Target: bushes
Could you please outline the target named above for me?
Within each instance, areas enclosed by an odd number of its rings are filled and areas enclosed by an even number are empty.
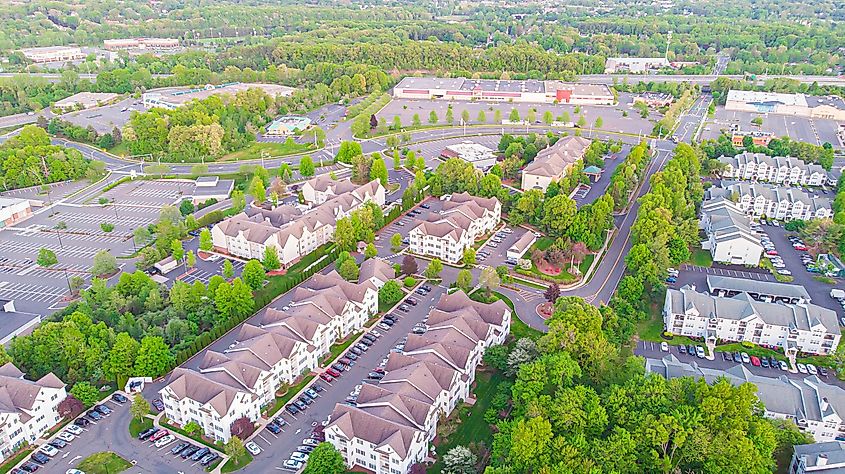
[[[198,226],[202,227],[222,221],[226,217],[224,211],[220,210],[214,210],[204,215],[197,220]]]

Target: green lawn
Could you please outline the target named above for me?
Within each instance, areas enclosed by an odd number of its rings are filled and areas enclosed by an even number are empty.
[[[82,461],[76,468],[88,474],[115,474],[129,469],[132,465],[131,463],[112,452],[100,452],[92,455]]]
[[[35,447],[31,446],[24,449],[11,458],[10,458],[0,466],[0,474],[4,474],[8,473],[11,469],[34,451]]]
[[[302,379],[298,384],[289,387],[287,391],[282,395],[275,398],[275,404],[268,411],[268,417],[272,417],[292,399],[299,391],[313,380],[315,376],[309,374]]]
[[[709,267],[713,265],[712,257],[709,251],[701,249],[694,249],[691,256],[690,261],[693,265],[704,267]]]
[[[269,157],[275,157],[301,153],[309,150],[313,148],[313,144],[299,144],[292,141],[294,140],[289,140],[283,143],[256,143],[245,149],[231,153],[222,157],[219,161],[236,161],[260,159],[262,151],[266,150]]]
[[[160,425],[166,428],[171,431],[181,434],[202,444],[216,450],[220,450],[221,446],[202,438],[201,434],[190,434],[178,427],[169,423],[167,417],[162,417],[160,421]]]
[[[244,455],[236,459],[232,459],[228,460],[226,464],[221,467],[221,472],[224,473],[233,472],[242,469],[250,463],[253,459],[251,455],[247,452],[245,452]]]
[[[120,156],[126,156],[130,154],[128,147],[126,142],[121,142],[109,150],[110,153]]]
[[[476,402],[469,412],[468,416],[459,421],[451,420],[447,421],[459,423],[455,431],[443,438],[436,449],[439,459],[452,448],[459,445],[468,446],[472,443],[482,443],[489,448],[492,446],[493,434],[490,426],[484,419],[484,414],[490,406],[493,397],[497,392],[498,385],[507,380],[499,371],[493,373],[487,372],[478,372],[476,378],[476,387],[474,391]],[[429,469],[428,473],[438,473],[442,471],[442,465],[439,461]],[[457,416],[461,412],[460,407],[453,411],[453,416]]]
[[[540,272],[536,265],[532,262],[532,266],[530,270],[526,270],[519,268],[514,269],[516,272],[527,276],[532,276],[538,279],[566,284],[574,282],[578,280],[578,278],[567,271],[563,270],[557,275],[551,275]]]
[[[636,332],[641,340],[656,342],[662,341],[662,334],[664,331],[664,325],[662,315],[662,302],[665,297],[665,292],[659,297],[648,302],[649,308],[647,312],[649,318],[645,320],[637,322],[637,328]]]
[[[536,240],[534,244],[527,254],[530,255],[531,251],[535,249],[543,251],[547,250],[550,246],[554,243],[555,239],[548,237],[541,237]]]
[[[589,269],[595,259],[596,255],[594,254],[587,254],[584,259],[579,266],[580,274],[584,276]]]
[[[131,420],[128,428],[131,436],[135,438],[143,431],[153,426],[152,419],[145,417],[140,420],[134,417]]]
[[[535,340],[539,339],[543,334],[542,332],[532,328],[519,319],[516,313],[513,302],[506,296],[498,292],[492,292],[492,297],[489,301],[484,298],[483,290],[477,290],[469,295],[472,300],[489,303],[500,299],[508,305],[512,313],[511,334],[515,339],[519,339],[525,337]]]

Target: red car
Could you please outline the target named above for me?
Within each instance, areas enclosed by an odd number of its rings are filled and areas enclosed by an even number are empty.
[[[320,374],[320,378],[327,382],[331,382],[335,379],[332,376],[325,372]]]
[[[341,373],[337,370],[333,368],[328,368],[326,371],[328,374],[336,378],[339,378],[341,375]]]
[[[757,366],[761,366],[761,362],[759,358],[755,356],[751,356],[750,358],[752,365]]]
[[[169,434],[168,430],[164,429],[158,431],[149,438],[148,441],[153,442]]]
[[[778,255],[778,252],[775,250],[770,250],[765,253],[768,255]]]

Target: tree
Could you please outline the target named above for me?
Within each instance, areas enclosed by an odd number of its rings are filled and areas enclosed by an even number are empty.
[[[243,443],[241,439],[237,436],[231,436],[228,442],[224,443],[224,452],[230,459],[233,464],[237,466],[241,462],[241,458],[245,455],[246,451]]]
[[[461,113],[462,124],[468,124],[470,119],[470,114],[468,110],[463,110]]]
[[[234,274],[234,268],[230,260],[226,259],[227,260],[224,260],[222,272],[223,276],[226,280],[229,280],[233,278]]]
[[[210,252],[213,248],[212,236],[210,232],[207,228],[203,228],[200,233],[199,238],[199,249],[206,252]]]
[[[445,116],[446,120],[449,125],[452,125],[454,122],[453,110],[451,104],[447,107],[446,115]]]
[[[464,446],[455,446],[446,453],[443,457],[443,474],[473,474],[477,473],[476,465],[478,462],[477,456]]]
[[[138,420],[142,420],[146,415],[150,413],[150,405],[142,395],[141,393],[135,393],[132,400],[130,408],[130,412],[133,418]]]
[[[116,336],[111,350],[109,351],[105,366],[106,372],[117,380],[123,377],[131,376],[140,346],[141,345],[126,332],[122,332]]]
[[[411,275],[415,274],[418,270],[418,266],[416,260],[413,256],[409,255],[404,255],[401,266],[402,273],[406,275]]]
[[[183,428],[183,430],[190,435],[197,435],[202,433],[203,429],[198,423],[194,421],[189,421]]]
[[[242,271],[241,278],[252,291],[256,291],[262,287],[265,279],[266,279],[266,273],[261,263],[255,259],[250,259],[245,265]]]
[[[196,263],[196,257],[193,251],[188,251],[186,254],[186,267],[190,269],[195,267]]]
[[[142,226],[137,228],[133,231],[133,240],[135,244],[140,245],[146,245],[150,241],[152,237],[149,230],[146,226]]]
[[[373,160],[371,165],[370,172],[370,179],[374,180],[378,179],[382,186],[386,187],[388,184],[388,171],[385,163],[383,159],[380,157]]]
[[[558,237],[564,235],[566,231],[575,219],[576,214],[578,211],[576,203],[566,195],[560,194],[543,202],[543,217],[541,222],[546,230],[553,236]]]
[[[249,191],[252,196],[254,200],[255,204],[260,205],[266,200],[266,189],[263,180],[258,176],[254,176],[251,181],[249,187]]]
[[[560,289],[558,284],[554,283],[550,283],[549,285],[543,294],[545,298],[548,302],[553,303],[560,297]]]
[[[424,276],[429,279],[438,279],[443,269],[443,265],[439,258],[432,259],[424,272]]]
[[[533,108],[529,109],[529,110],[526,115],[526,119],[529,123],[533,123],[536,122],[536,110]]]
[[[310,155],[304,155],[300,160],[299,171],[302,176],[307,178],[315,175],[315,168],[313,160]]]
[[[85,406],[77,399],[73,395],[69,395],[57,405],[57,411],[59,415],[66,419],[70,419],[75,418],[85,410]]]
[[[110,254],[108,250],[104,249],[100,249],[93,257],[93,264],[91,268],[91,273],[97,277],[102,277],[117,272],[118,268],[116,257]]]
[[[600,116],[596,118],[594,124],[594,128],[600,129],[603,125],[603,123],[602,116],[601,118]]]
[[[476,256],[476,250],[471,247],[467,247],[463,253],[463,263],[466,265],[471,266],[475,265],[476,261],[477,261]]]
[[[547,125],[551,125],[554,121],[554,116],[552,112],[548,110],[544,112],[543,117],[543,122]]]
[[[480,109],[477,116],[477,122],[482,123],[482,124],[486,123],[487,119],[486,120],[486,115],[483,109]]]
[[[398,282],[394,280],[388,280],[378,292],[379,303],[382,305],[391,306],[400,300],[401,300],[404,295]]]
[[[172,257],[178,262],[182,260],[185,256],[185,251],[181,240],[177,239],[172,239],[171,245]]]
[[[245,439],[249,437],[255,430],[255,424],[246,417],[240,417],[232,422],[230,429],[231,434],[236,437],[240,439]]]
[[[418,113],[415,113],[412,118],[412,126],[416,128],[421,126],[421,119]]]
[[[391,247],[393,251],[397,251],[401,248],[403,239],[400,233],[395,233],[391,238],[390,243],[391,241]]]
[[[473,277],[470,271],[466,269],[463,269],[458,272],[455,283],[456,287],[468,293],[472,286],[473,281]]]
[[[246,205],[246,202],[244,194],[242,191],[236,189],[232,191],[231,196],[233,212],[237,213],[242,212]]]
[[[494,268],[488,266],[483,269],[479,277],[479,285],[484,289],[486,294],[488,298],[490,297],[492,292],[500,286],[501,280],[498,274]]]
[[[356,231],[349,217],[345,217],[337,221],[335,229],[334,240],[339,250],[353,251],[358,240]]]
[[[365,258],[373,258],[377,256],[378,255],[378,251],[377,249],[373,243],[368,243],[364,251],[364,254]]]
[[[509,121],[514,122],[519,122],[520,120],[520,116],[519,112],[516,108],[512,108],[512,109],[509,115]]]
[[[281,263],[276,248],[268,245],[265,249],[262,261],[262,264],[267,271],[271,271],[279,269],[281,267]]]
[[[584,116],[582,115],[580,115],[578,121],[576,122],[578,127],[583,128],[585,125],[586,127],[586,120]]]
[[[92,384],[86,381],[84,381],[75,383],[70,391],[71,395],[82,403],[86,409],[97,403],[100,399],[100,392]]]
[[[359,274],[359,270],[358,266],[354,260],[350,258],[344,261],[337,269],[339,275],[343,278],[348,281],[357,281]]]
[[[82,287],[84,286],[85,282],[84,278],[78,275],[70,276],[69,283],[69,288],[73,296],[77,296]]]
[[[40,248],[38,254],[36,261],[37,265],[45,268],[50,267],[58,263],[57,255],[52,250],[45,248]]]
[[[347,470],[343,457],[330,442],[321,442],[309,455],[303,474],[344,474]]]
[[[187,199],[181,202],[179,207],[180,213],[184,216],[186,216],[192,213],[195,209],[193,204],[191,200]]]
[[[429,124],[434,125],[436,125],[439,121],[437,113],[433,110],[432,110],[429,115],[429,119],[428,120]]]
[[[393,158],[393,170],[397,170],[401,169],[401,159],[398,150],[394,150],[392,158]]]
[[[136,360],[134,373],[138,376],[155,378],[167,372],[173,363],[173,356],[168,347],[162,338],[158,336],[145,336],[141,341]]]
[[[498,124],[502,123],[502,114],[501,110],[497,109],[494,112],[494,123]]]

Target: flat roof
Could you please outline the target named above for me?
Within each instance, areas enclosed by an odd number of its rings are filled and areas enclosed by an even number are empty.
[[[447,90],[460,90],[469,91],[477,89],[485,91],[524,93],[550,93],[559,90],[568,90],[579,96],[608,97],[613,95],[609,87],[604,84],[597,84],[566,82],[554,80],[505,80],[483,79],[449,78],[423,77],[406,77],[397,84],[396,89]]]
[[[707,275],[706,280],[711,293],[718,290],[738,291],[775,296],[802,298],[807,301],[810,301],[811,297],[804,287],[800,285],[737,278],[712,275]]]
[[[13,198],[5,197],[0,197],[0,208],[3,208],[12,206],[17,205],[24,202],[28,202],[28,199]]]
[[[405,77],[394,87],[400,89],[444,89],[455,90],[460,89],[465,79],[463,78],[446,78],[424,77]]]
[[[790,106],[803,106],[807,108],[808,104],[804,94],[793,94],[770,92],[747,91],[737,90],[729,90],[727,97],[727,102],[758,103],[767,103],[780,104]]]
[[[41,47],[23,48],[19,50],[25,54],[30,53],[32,54],[57,52],[72,50],[80,50],[80,46],[49,46],[45,47]]]
[[[84,92],[80,92],[55,102],[53,106],[60,107],[78,104],[89,105],[95,105],[101,102],[106,102],[118,97],[118,94],[112,93]]]
[[[541,93],[545,93],[545,86],[543,81],[533,80],[501,80],[479,79],[466,79],[461,86],[461,90],[470,90],[479,89],[487,91],[516,92]]]
[[[257,88],[274,97],[291,95],[295,89],[290,87],[275,84],[255,83],[230,83],[219,85],[207,85],[203,87],[193,88],[176,87],[151,90],[144,94],[151,97],[157,94],[163,101],[174,104],[183,104],[195,100],[202,100],[215,95],[225,94],[229,94],[233,95],[239,92],[248,90],[253,88]]]
[[[2,309],[2,305],[0,305],[0,344],[4,344],[16,335],[20,334],[30,327],[40,322],[41,318],[38,314],[19,312],[7,312]]]

